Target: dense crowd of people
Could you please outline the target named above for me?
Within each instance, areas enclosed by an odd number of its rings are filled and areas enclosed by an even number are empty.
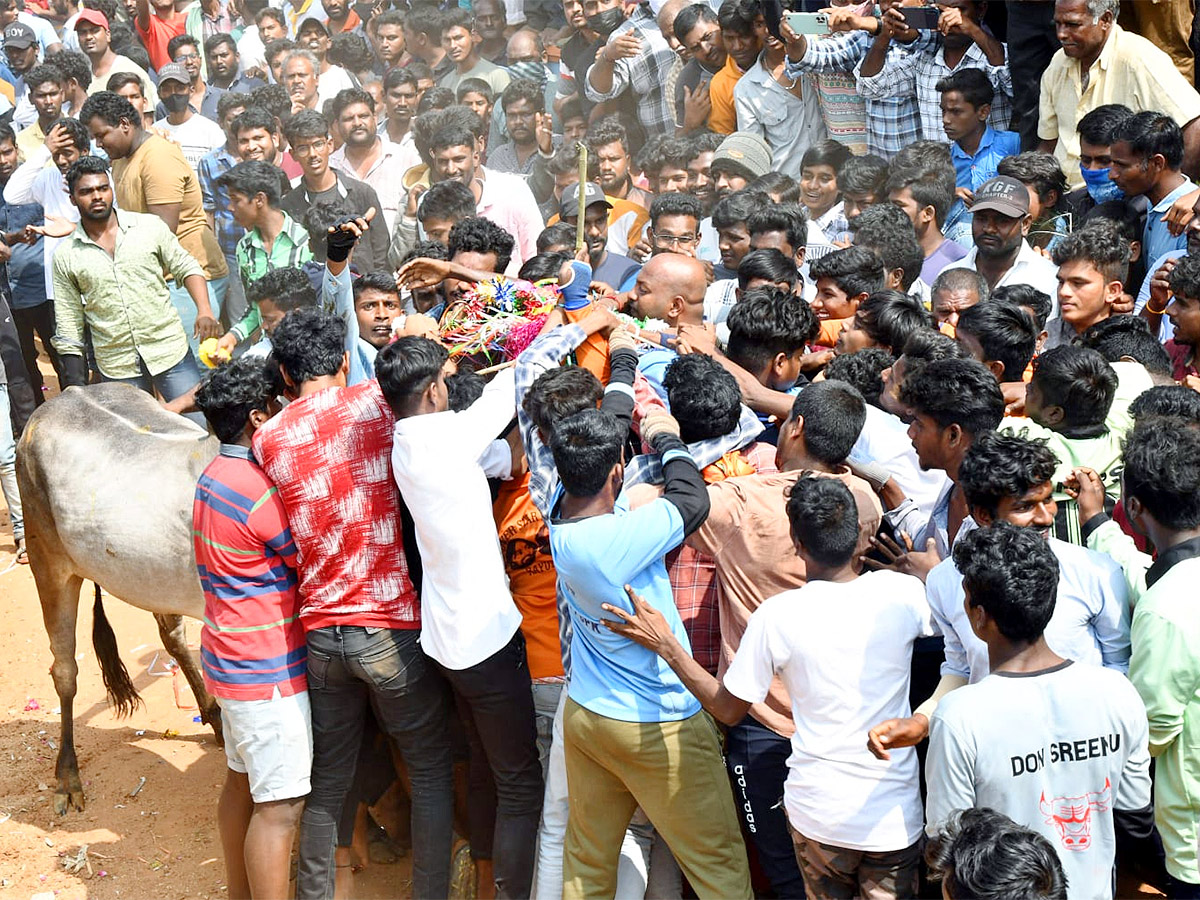
[[[1177,898],[1200,897],[1200,618],[1187,585],[1200,571],[1200,166],[1200,111],[1190,1],[1046,0],[778,4],[764,0],[379,0],[48,0],[0,0],[0,478],[20,563],[28,560],[15,473],[17,440],[51,389],[121,381],[151,393],[220,442],[186,516],[206,605],[200,649],[205,686],[220,704],[229,774],[216,809],[230,898],[298,898],[349,897],[371,833],[412,856],[412,897],[449,897],[466,869],[478,897],[1113,898],[1119,873]],[[384,800],[402,812],[388,835],[372,822]]]

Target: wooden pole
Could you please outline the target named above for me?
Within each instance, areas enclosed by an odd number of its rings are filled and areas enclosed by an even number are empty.
[[[575,250],[577,254],[585,247],[585,230],[586,188],[588,169],[588,151],[585,143],[579,142],[577,145],[579,149],[579,155],[578,172],[579,176],[578,193],[578,216],[577,221]]]

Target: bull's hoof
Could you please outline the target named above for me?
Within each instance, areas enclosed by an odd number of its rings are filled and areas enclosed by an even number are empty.
[[[72,808],[80,812],[84,811],[85,805],[85,797],[81,787],[75,790],[66,790],[60,789],[56,791],[53,797],[53,807],[56,815],[63,816]]]

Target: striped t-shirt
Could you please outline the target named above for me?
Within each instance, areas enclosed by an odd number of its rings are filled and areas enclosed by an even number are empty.
[[[201,636],[201,656],[205,686],[214,697],[243,700],[270,699],[276,688],[283,697],[306,691],[306,649],[304,631],[300,623],[295,548],[282,501],[276,489],[245,446],[222,444],[219,455],[208,465],[198,481],[193,508],[193,540],[198,571],[205,598],[204,625]]]

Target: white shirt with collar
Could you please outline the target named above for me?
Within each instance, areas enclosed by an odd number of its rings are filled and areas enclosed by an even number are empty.
[[[1002,287],[1010,285],[1025,284],[1045,293],[1050,297],[1052,305],[1051,317],[1058,315],[1058,266],[1040,254],[1026,241],[1022,241],[1020,249],[1012,267],[1003,275],[995,287]],[[958,268],[965,268],[977,271],[976,266],[978,247],[973,247],[965,257],[946,266],[943,271]]]
[[[868,404],[863,428],[848,457],[849,461],[856,464],[876,463],[887,469],[907,498],[911,499],[923,512],[926,517],[930,516],[937,501],[950,482],[946,474],[942,469],[923,470],[908,434],[908,428],[901,419],[881,408]]]
[[[392,469],[401,493],[413,516],[416,538],[424,567],[421,593],[422,647],[427,654],[444,666],[457,672],[482,662],[504,647],[521,625],[521,615],[512,600],[492,512],[492,503],[483,460],[496,438],[516,414],[514,369],[499,372],[476,402],[462,412],[447,411],[398,419],[394,430]]]
[[[364,182],[374,188],[382,206],[381,212],[385,219],[388,232],[392,232],[397,217],[407,196],[403,183],[403,177],[409,167],[401,153],[400,146],[392,142],[385,135],[379,137],[381,144],[380,152],[366,173],[358,172],[346,158],[346,145],[344,144],[331,154],[329,163],[331,167],[356,180]]]

